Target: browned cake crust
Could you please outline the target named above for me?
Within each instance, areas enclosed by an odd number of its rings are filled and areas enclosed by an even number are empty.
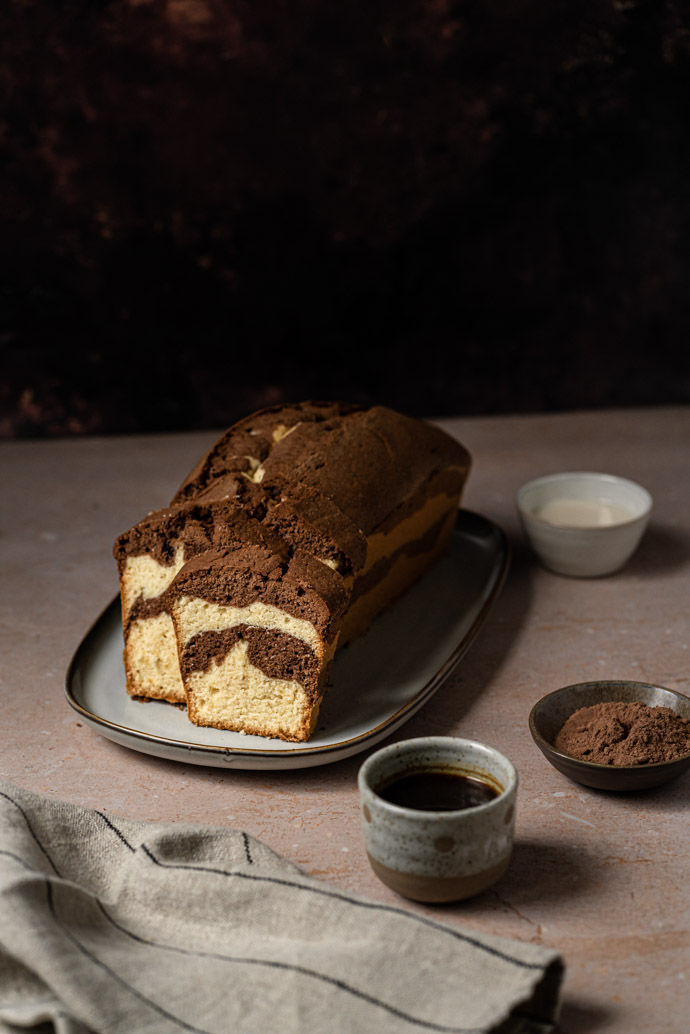
[[[312,488],[304,487],[288,492],[269,508],[263,522],[263,527],[276,530],[292,548],[300,548],[323,560],[331,562],[341,574],[352,574],[362,567],[366,559],[367,545],[366,536],[357,526],[331,499]]]
[[[113,551],[120,574],[125,569],[128,558],[147,555],[163,566],[169,566],[174,562],[177,546],[183,549],[185,561],[202,552],[245,542],[263,544],[266,540],[278,551],[284,548],[281,536],[261,527],[255,516],[256,511],[233,497],[210,502],[196,502],[172,506],[154,511],[116,540]]]
[[[461,444],[436,427],[380,406],[365,409],[340,403],[305,403],[289,407],[275,407],[251,416],[224,434],[184,481],[173,502],[196,498],[220,478],[232,478],[262,470],[261,487],[272,496],[289,496],[293,490],[311,488],[331,499],[342,513],[350,518],[365,535],[372,531],[404,501],[438,472],[451,471],[464,483],[470,468],[470,456]],[[272,431],[277,425],[289,432],[276,439]]]
[[[436,428],[404,416],[384,407],[373,407],[319,423],[307,422],[300,424],[271,450],[262,464],[264,486],[277,486],[285,493],[295,484],[314,488],[329,498],[368,536],[405,501],[439,471],[457,468],[463,482],[469,467],[468,455],[458,443]]]
[[[183,482],[172,502],[176,503],[196,498],[219,478],[230,474],[251,473],[258,463],[262,463],[279,440],[276,435],[282,435],[300,423],[320,424],[329,419],[340,418],[358,409],[357,405],[334,402],[305,402],[291,406],[276,406],[259,411],[241,420],[226,431],[199,462]]]

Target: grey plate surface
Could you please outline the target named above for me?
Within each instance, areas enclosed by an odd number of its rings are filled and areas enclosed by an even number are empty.
[[[189,722],[185,710],[162,702],[142,703],[127,696],[122,658],[123,644],[119,597],[110,604],[82,640],[69,667],[66,682],[67,700],[85,721],[106,738],[146,754],[187,763],[226,768],[261,769],[293,769],[320,765],[342,759],[367,749],[402,725],[433,695],[460,660],[478,632],[505,579],[509,563],[509,546],[503,531],[491,521],[467,510],[460,511],[448,555],[373,625],[365,635],[336,654],[329,687],[322,703],[319,724],[308,743],[300,744],[195,726]]]

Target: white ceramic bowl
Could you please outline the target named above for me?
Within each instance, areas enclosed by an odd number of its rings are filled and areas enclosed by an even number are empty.
[[[565,472],[537,478],[522,486],[516,496],[517,509],[525,535],[537,555],[545,566],[556,573],[579,577],[593,577],[611,574],[625,565],[637,547],[648,524],[652,509],[652,497],[647,490],[633,481],[613,475],[591,472]]]

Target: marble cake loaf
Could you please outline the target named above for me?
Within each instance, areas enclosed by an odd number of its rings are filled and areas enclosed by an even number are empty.
[[[216,443],[185,480],[168,508],[154,512],[117,540],[114,551],[120,574],[128,693],[187,704],[189,719],[198,724],[296,741],[307,740],[314,728],[335,651],[367,630],[374,618],[425,572],[447,548],[470,463],[466,449],[439,429],[381,406],[368,408],[332,403],[306,403],[263,410],[234,425]]]

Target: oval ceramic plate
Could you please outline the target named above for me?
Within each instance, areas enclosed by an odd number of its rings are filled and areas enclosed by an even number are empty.
[[[379,617],[366,634],[337,654],[322,705],[319,724],[309,741],[299,744],[192,725],[183,709],[159,701],[141,702],[127,696],[122,658],[123,644],[119,598],[114,599],[79,645],[67,673],[66,698],[82,719],[108,739],[153,756],[206,766],[253,769],[294,769],[338,761],[370,747],[406,722],[435,692],[458,663],[477,634],[504,581],[509,564],[509,547],[502,529],[487,519],[463,509],[459,514],[448,555],[390,609]]]

